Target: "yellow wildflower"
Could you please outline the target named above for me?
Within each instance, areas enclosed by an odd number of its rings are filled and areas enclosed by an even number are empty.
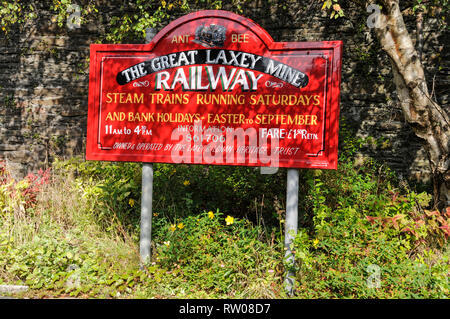
[[[190,184],[189,180],[185,180],[183,183],[184,187],[185,186],[191,185]]]
[[[180,223],[176,226],[180,229],[181,229],[185,227],[186,226],[182,223]]]
[[[135,201],[131,198],[130,198],[128,203],[130,203],[128,204],[132,207],[134,207],[135,203]]]
[[[316,238],[313,242],[314,249],[315,248],[316,248],[319,242],[320,241]]]
[[[226,225],[230,225],[234,223],[234,218],[228,215],[225,219],[226,223]]]
[[[176,229],[176,224],[171,224],[169,228],[170,231],[174,232]]]
[[[214,217],[214,213],[211,211],[208,212],[208,217],[211,219],[215,218]]]

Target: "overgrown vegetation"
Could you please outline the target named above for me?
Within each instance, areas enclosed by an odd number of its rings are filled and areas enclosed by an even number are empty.
[[[155,164],[152,263],[140,270],[138,249],[141,169],[139,164],[125,163],[85,162],[79,158],[55,163],[52,170],[30,175],[19,181],[13,180],[3,164],[0,176],[0,284],[28,284],[32,289],[25,294],[31,297],[77,296],[83,298],[179,298],[284,298],[283,280],[285,271],[283,246],[285,173],[283,169],[274,175],[261,175],[257,169],[243,168]],[[294,297],[307,298],[447,298],[449,291],[449,254],[448,245],[450,208],[442,212],[426,210],[431,198],[427,193],[416,193],[399,180],[388,168],[369,160],[357,168],[352,157],[363,141],[351,138],[344,125],[339,169],[335,171],[302,171],[300,231],[295,241],[297,283]]]
[[[229,1],[217,0],[168,0],[158,1],[139,0],[132,2],[123,2],[104,22],[107,27],[104,34],[97,40],[115,43],[132,42],[145,39],[146,31],[149,27],[160,29],[168,24],[173,18],[202,8],[207,9],[223,9],[224,5],[229,9],[240,14],[248,0],[233,0]],[[52,22],[56,24],[61,28],[66,28],[70,24],[82,25],[105,18],[100,14],[102,9],[110,10],[106,2],[95,0],[82,0],[78,1],[68,0],[54,0],[44,3],[22,0],[0,0],[0,34],[8,35],[13,25],[25,25],[37,20],[39,11],[44,7],[52,13]]]
[[[308,179],[308,201],[311,205],[311,223],[309,228],[301,230],[296,238],[295,247],[299,261],[297,266],[299,286],[298,293],[310,298],[448,298],[449,253],[447,241],[450,231],[450,207],[443,213],[423,209],[429,204],[431,197],[427,194],[396,188],[394,178],[388,170],[375,170],[377,166],[370,162],[364,167],[357,170],[348,162],[343,162],[340,169],[341,174],[326,172],[321,173]]]
[[[138,247],[141,176],[141,164],[90,162],[75,158],[66,161],[56,161],[51,170],[30,175],[21,180],[13,180],[3,162],[0,168],[0,284],[26,284],[32,288],[26,295],[32,297],[50,297],[73,296],[84,298],[173,298],[284,298],[283,279],[285,270],[283,242],[285,183],[285,169],[274,175],[261,175],[258,169],[243,167],[220,167],[155,164],[152,263],[140,270]],[[294,244],[297,279],[294,296],[300,298],[447,298],[449,294],[449,265],[450,208],[440,211],[429,210],[431,196],[410,187],[385,166],[370,159],[356,165],[354,156],[364,141],[354,139],[341,121],[341,152],[338,171],[301,171],[300,230]],[[104,40],[115,42],[143,39],[146,28],[164,26],[173,17],[193,10],[195,5],[218,9],[222,7],[222,1],[199,0],[192,1],[136,1],[133,8],[121,7],[121,17],[110,16]],[[23,25],[36,18],[37,9],[25,1],[0,1],[1,32],[6,35],[12,25]],[[53,0],[50,7],[55,22],[63,27],[72,12],[70,0]],[[333,19],[345,15],[345,2],[324,0],[323,5]],[[81,6],[81,23],[93,19],[98,10],[95,1],[84,1]],[[246,0],[226,1],[238,13]],[[369,59],[373,55],[365,55],[361,59]]]

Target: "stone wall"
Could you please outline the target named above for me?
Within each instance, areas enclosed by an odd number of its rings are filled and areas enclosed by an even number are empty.
[[[57,26],[49,9],[42,2],[35,1],[39,9],[38,19],[32,24],[19,26],[7,37],[0,38],[0,159],[6,159],[9,166],[19,175],[50,165],[55,156],[66,157],[84,153],[87,122],[89,45],[103,36],[107,30],[108,17],[119,14],[115,1],[108,2],[108,6],[100,7],[103,17],[98,21],[91,21],[74,30]],[[428,177],[428,163],[421,143],[404,120],[396,98],[389,61],[378,45],[366,23],[368,14],[365,9],[344,1],[345,14],[351,18],[332,20],[321,10],[319,1],[299,2],[275,0],[270,1],[261,0],[252,2],[241,14],[253,20],[267,30],[276,41],[303,41],[344,40],[341,106],[341,121],[351,127],[357,136],[368,138],[361,156],[374,156],[405,176],[426,181]],[[448,35],[436,32],[436,21],[428,19],[424,27],[424,51],[423,56],[430,88],[439,102],[448,111],[449,62]],[[405,16],[411,35],[415,38],[415,19],[406,9]],[[134,39],[135,44],[145,39]]]
[[[48,166],[55,155],[66,156],[82,153],[86,132],[88,77],[88,69],[89,45],[98,34],[91,25],[69,32],[56,26],[49,11],[41,7],[36,24],[19,26],[20,32],[11,32],[8,39],[1,39],[0,55],[0,158],[5,158],[9,166],[19,175],[25,174],[29,171]]]

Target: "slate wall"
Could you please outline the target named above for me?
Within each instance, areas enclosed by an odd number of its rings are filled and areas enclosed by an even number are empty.
[[[0,159],[5,159],[17,176],[50,165],[55,156],[66,157],[84,153],[87,123],[89,44],[99,40],[108,30],[107,20],[113,15],[119,14],[119,1],[111,1],[99,8],[103,15],[100,20],[92,21],[72,30],[65,27],[58,27],[54,20],[54,16],[45,3],[34,1],[39,9],[38,19],[33,24],[17,26],[7,37],[0,35]],[[253,20],[267,30],[276,41],[303,41],[344,40],[341,106],[341,122],[351,129],[357,137],[368,138],[359,157],[372,156],[382,161],[406,177],[426,181],[429,176],[428,162],[421,142],[405,122],[398,104],[392,79],[390,62],[385,54],[381,52],[373,33],[366,23],[369,12],[350,1],[345,2],[346,18],[337,20],[331,19],[321,10],[319,1],[302,1],[261,0],[250,2],[241,14]],[[434,96],[448,113],[450,107],[448,98],[449,70],[448,33],[437,32],[437,21],[428,18],[424,28],[424,46],[423,57],[430,88]],[[410,10],[405,10],[404,15],[411,35],[415,39],[415,19]],[[130,39],[135,43],[142,43],[145,39]]]

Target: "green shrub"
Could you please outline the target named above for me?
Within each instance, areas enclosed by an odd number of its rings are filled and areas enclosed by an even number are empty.
[[[450,208],[445,213],[433,212],[425,209],[431,198],[428,194],[399,189],[394,186],[395,180],[391,172],[369,160],[363,167],[356,169],[351,159],[341,159],[339,170],[334,172],[310,172],[305,175],[307,187],[304,206],[306,227],[300,230],[294,244],[297,258],[298,282],[297,295],[309,298],[441,298],[448,297],[449,285],[448,231],[450,220]]]
[[[285,191],[285,170],[280,169],[277,174],[261,174],[259,168],[247,167],[214,166],[196,165],[181,165],[154,163],[153,210],[170,218],[174,216],[183,217],[214,207],[238,217],[246,217],[256,222],[256,210],[261,216],[264,212],[268,223],[276,221],[275,208],[278,198],[283,198]],[[103,217],[111,217],[112,211],[123,224],[138,224],[141,188],[141,163],[107,162],[86,162],[76,157],[64,162],[56,161],[53,167],[64,171],[68,174],[74,174],[78,178],[86,196],[92,198],[92,203]]]
[[[83,198],[87,200],[88,209],[91,213],[96,215],[98,223],[102,225],[105,230],[110,230],[115,219],[124,227],[132,231],[139,225],[139,215],[141,184],[141,166],[137,163],[131,163],[125,162],[115,163],[95,161],[85,161],[79,158],[74,158],[63,162],[56,160],[53,166],[58,173],[64,175],[74,175],[77,192],[81,192]]]
[[[247,297],[274,297],[278,295],[282,274],[282,262],[281,249],[275,245],[259,240],[260,234],[263,230],[244,219],[233,218],[229,215],[225,216],[217,210],[216,212],[209,211],[198,215],[181,218],[170,223],[165,219],[156,219],[155,224],[155,240],[157,247],[154,258],[160,266],[175,272],[198,290],[209,291],[213,294]]]

